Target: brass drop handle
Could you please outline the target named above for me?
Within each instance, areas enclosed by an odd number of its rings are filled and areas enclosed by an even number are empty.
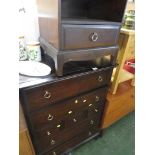
[[[48,116],[47,120],[49,121],[53,120],[53,116],[50,114],[48,114]]]
[[[75,104],[79,103],[78,102],[77,98],[75,101]]]
[[[90,35],[90,40],[94,42],[96,42],[98,39],[98,34],[95,32]]]
[[[59,124],[58,123],[57,128],[60,128],[62,126]]]
[[[73,121],[75,123],[78,121],[74,118]]]
[[[48,99],[51,98],[51,93],[47,91],[45,91],[44,98]]]
[[[98,97],[100,96],[95,96],[95,101],[98,102],[100,98]]]
[[[47,131],[47,134],[48,136],[52,134],[51,133],[50,131]]]
[[[71,110],[69,111],[68,112],[69,115],[73,113],[73,111]]]
[[[55,141],[53,139],[50,141],[51,145],[54,145],[55,143]]]
[[[96,114],[98,111],[96,108],[95,110]]]
[[[87,102],[86,98],[85,100],[84,98],[83,103]]]
[[[93,125],[94,123],[93,119],[92,121],[91,119],[90,124]]]
[[[57,155],[55,151],[53,151],[53,155]]]
[[[89,104],[89,107],[93,106],[91,105],[93,104]]]
[[[99,76],[98,79],[99,82],[102,82],[103,80],[102,76]]]

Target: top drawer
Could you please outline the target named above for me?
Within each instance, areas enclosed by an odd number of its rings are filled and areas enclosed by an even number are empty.
[[[63,35],[62,42],[62,50],[78,49],[89,48],[99,47],[110,46],[116,45],[117,43],[120,30],[120,26],[116,25],[71,25],[63,24],[62,27],[62,37]]]
[[[23,95],[26,102],[27,103],[24,102],[27,107],[28,112],[29,111],[32,111],[37,109],[57,102],[70,97],[76,96],[81,93],[83,93],[102,86],[107,85],[110,81],[113,68],[114,67],[108,67],[106,68],[99,69],[96,71],[92,71],[64,78],[60,78],[59,80],[46,84],[48,83],[46,83],[43,85],[35,87],[28,88],[23,91]]]

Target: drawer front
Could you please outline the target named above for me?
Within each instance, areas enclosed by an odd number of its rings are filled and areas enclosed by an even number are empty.
[[[96,134],[97,137],[99,134],[100,129],[99,131],[99,129],[93,130],[90,129],[90,130],[85,131],[80,134],[69,141],[63,144],[52,150],[48,152],[43,154],[44,155],[61,155],[71,150],[77,146],[79,146],[80,143],[81,145],[83,141],[87,140],[92,137]]]
[[[65,78],[67,79],[61,78],[63,79],[54,83],[48,84],[46,84],[41,86],[30,88],[23,90],[23,95],[26,102],[25,104],[27,108],[28,111],[32,111],[42,107],[44,106],[48,106],[61,100],[78,95],[78,94],[83,93],[102,86],[109,84],[111,75],[113,68],[114,67],[106,67],[108,68],[101,69],[96,72],[97,71],[92,71],[87,73],[83,73],[75,76],[73,76],[70,78]]]
[[[80,134],[85,131],[89,130],[90,132],[98,129],[99,125],[99,123],[100,117],[98,116],[96,117],[92,117],[94,118],[88,119],[86,120],[81,123],[78,124],[74,127],[72,127],[68,130],[60,131],[59,133],[55,133],[51,131],[51,132],[47,129],[46,136],[44,136],[39,140],[37,140],[38,144],[37,143],[38,152],[43,152],[47,150],[51,149],[64,142],[69,140],[74,137]],[[49,132],[51,133],[50,135]],[[88,133],[91,134],[93,133]]]
[[[107,87],[104,87],[88,93],[83,95],[78,96],[66,101],[60,103],[54,104],[49,107],[39,111],[35,112],[30,115],[31,119],[32,125],[34,128],[35,129],[41,128],[47,125],[51,125],[51,126],[55,127],[60,124],[63,128],[65,124],[65,129],[67,126],[74,125],[69,122],[73,122],[75,118],[78,121],[80,121],[86,118],[88,114],[91,115],[91,113],[97,113],[99,112],[99,108],[95,106],[102,105],[105,101],[108,89]],[[97,112],[96,110],[97,108]],[[66,121],[67,119],[67,123]]]
[[[62,42],[62,50],[78,49],[89,48],[97,47],[112,46],[117,44],[120,30],[120,26],[104,25],[68,25],[64,24],[63,26],[62,24],[62,37],[63,35]]]

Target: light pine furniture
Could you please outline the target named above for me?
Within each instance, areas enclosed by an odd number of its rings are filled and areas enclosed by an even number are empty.
[[[123,82],[129,80],[133,79],[132,84],[133,86],[134,84],[134,74],[130,73],[127,71],[123,69],[123,68],[125,61],[131,58],[134,58],[135,56],[135,31],[133,30],[121,29],[121,33],[120,35],[119,42],[120,50],[117,59],[118,67],[114,70],[112,78],[112,82],[111,89],[112,94],[115,94],[117,90],[118,85]]]
[[[108,127],[126,115],[131,112],[134,111],[135,107],[135,87],[131,86],[131,80],[127,81],[124,82],[119,84],[117,92],[115,95],[113,95],[109,92],[107,96],[107,103],[105,109],[105,110],[102,121],[102,128],[106,128]]]
[[[19,155],[35,155],[31,140],[30,135],[29,137],[29,132],[27,127],[23,113],[23,111],[21,105],[19,105]]]

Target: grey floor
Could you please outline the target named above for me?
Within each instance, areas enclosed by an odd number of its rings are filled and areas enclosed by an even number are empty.
[[[103,137],[100,138],[96,140],[95,139],[81,146],[72,152],[72,155],[134,155],[135,153],[135,135],[134,131],[135,127],[135,116],[134,112],[132,112],[105,130]]]

